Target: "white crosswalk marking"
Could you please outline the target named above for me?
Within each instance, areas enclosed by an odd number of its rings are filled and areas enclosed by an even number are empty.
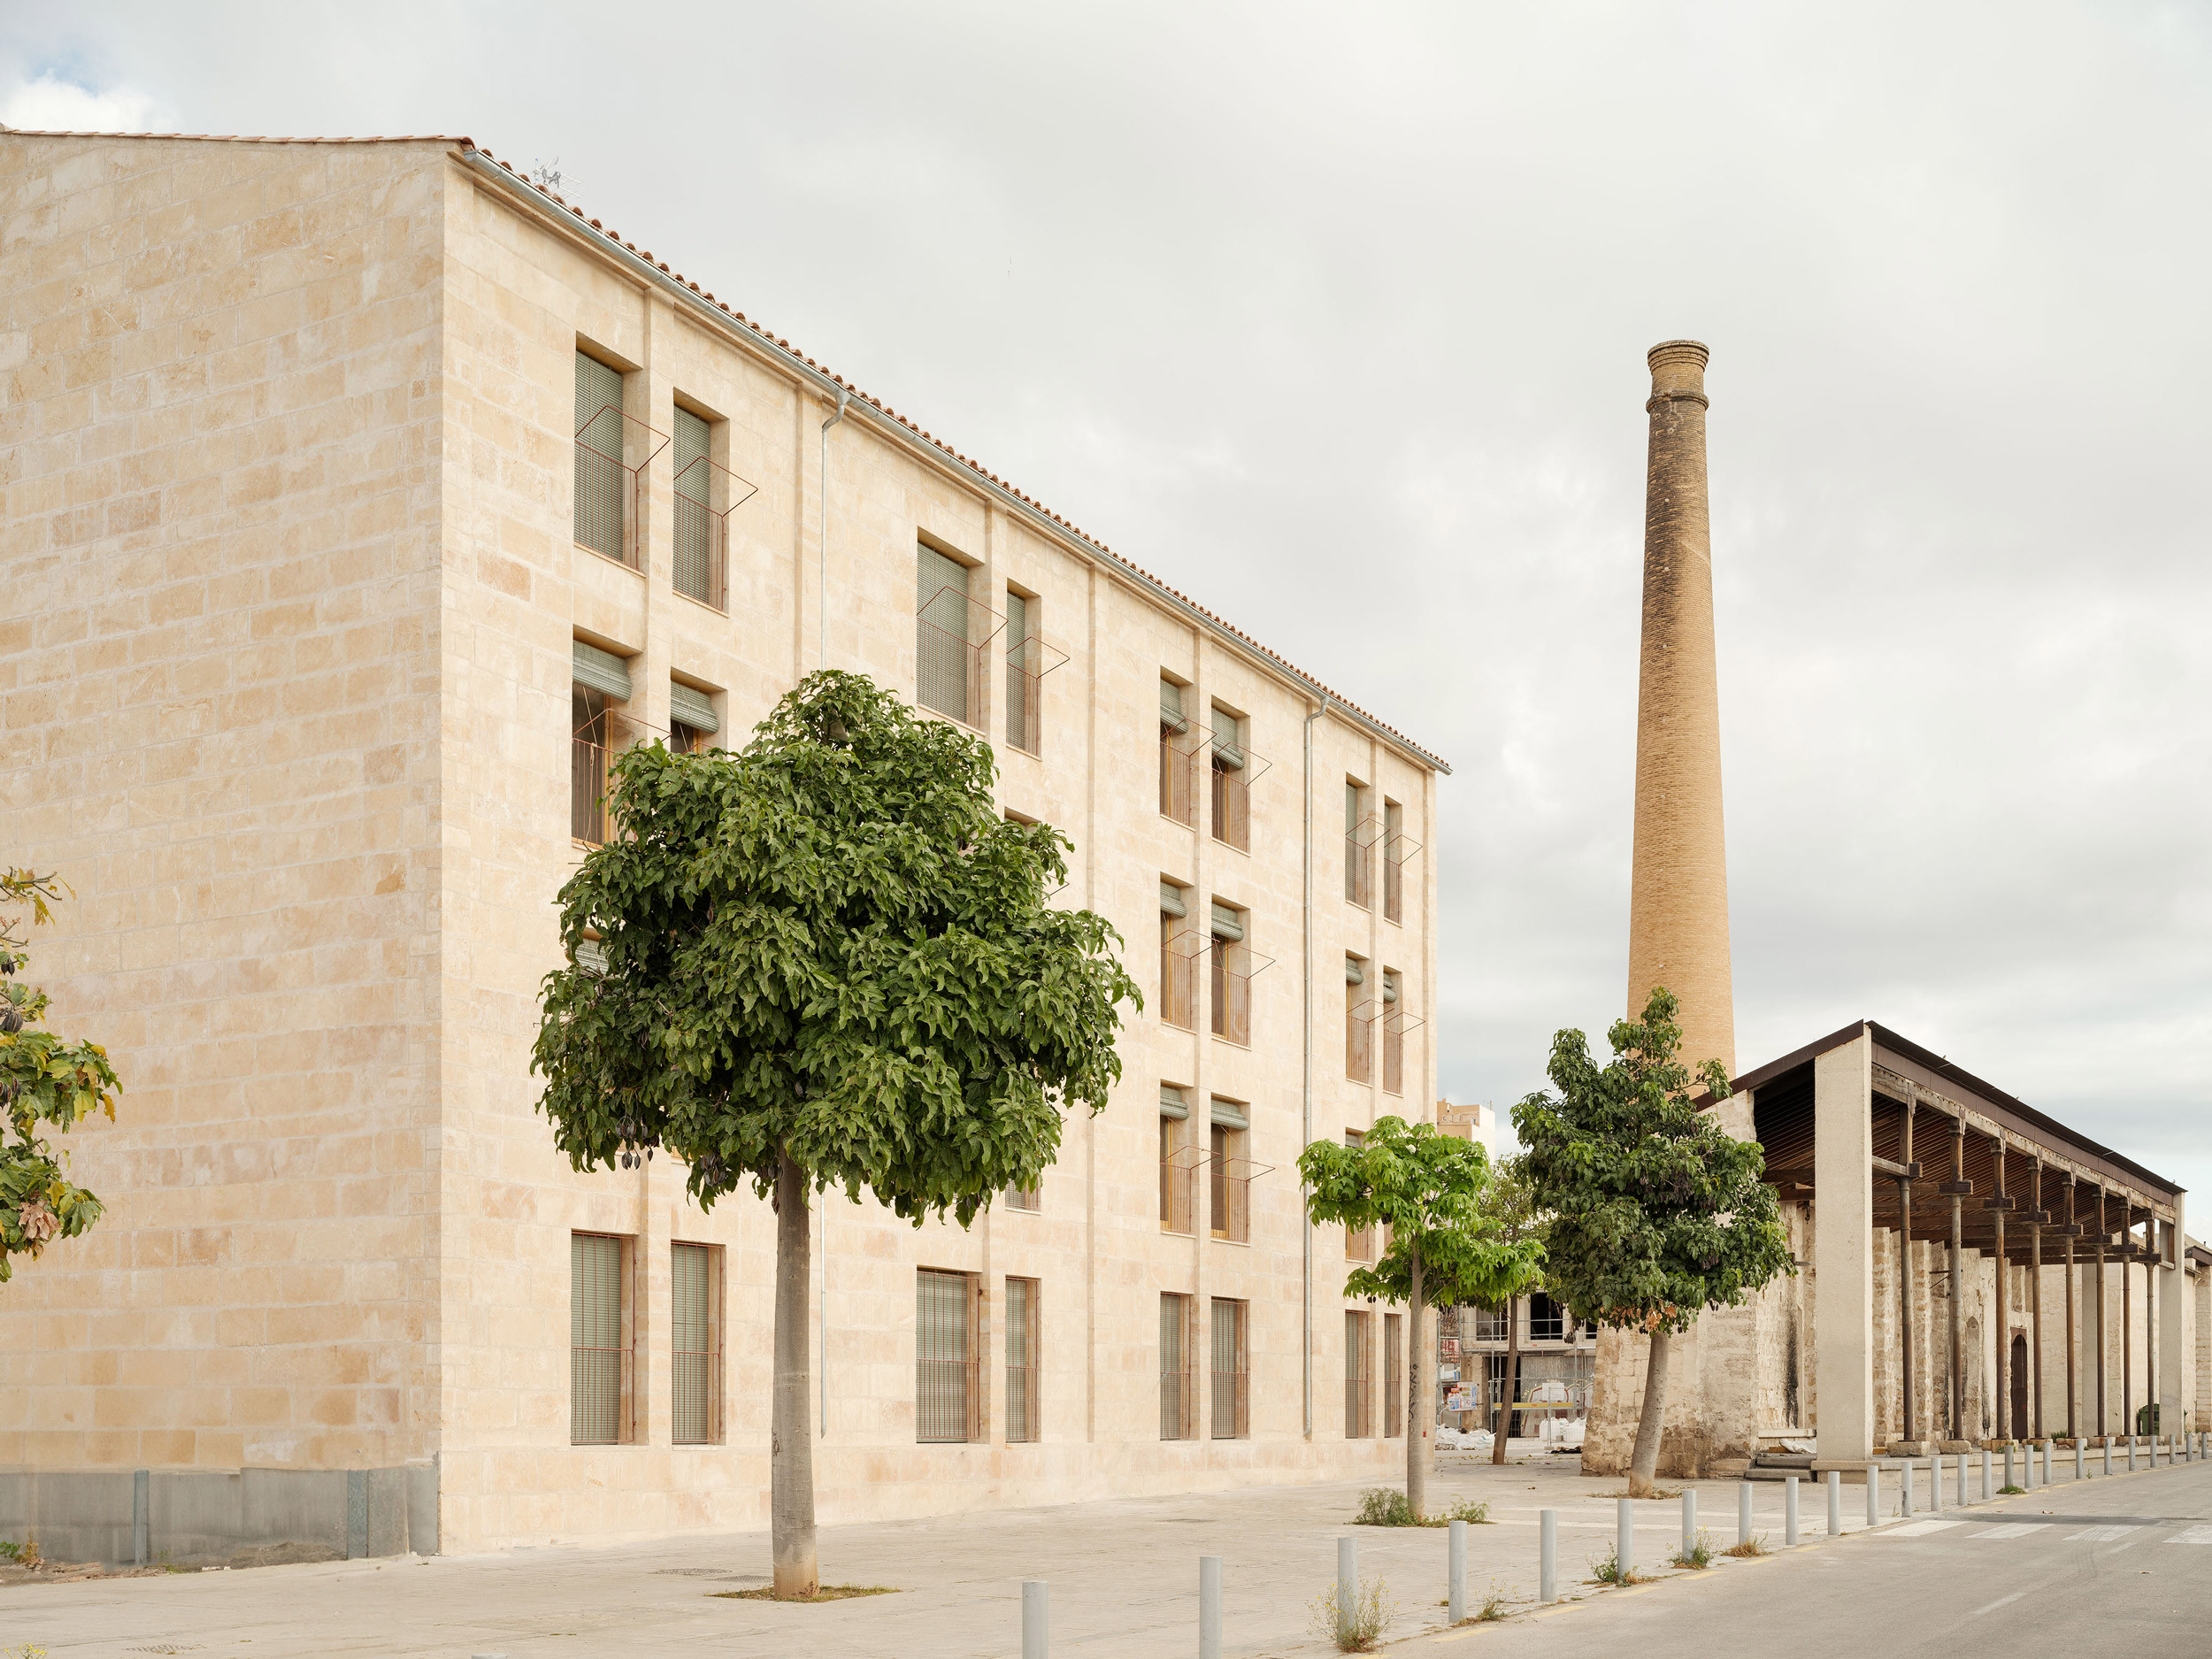
[[[1893,1529],[1883,1536],[1893,1538],[1904,1538],[1923,1536],[1962,1524],[1953,1520],[1930,1519],[1916,1522]]]
[[[2188,1529],[2168,1539],[2166,1542],[2206,1545],[2212,1545],[2212,1525],[2199,1525]]]
[[[2123,1525],[2095,1525],[2068,1535],[2070,1541],[2109,1541],[2132,1536],[2134,1529]]]
[[[2008,1524],[1996,1526],[1972,1535],[1976,1539],[1981,1540],[2008,1540],[2035,1535],[2047,1530],[2035,1524]]]

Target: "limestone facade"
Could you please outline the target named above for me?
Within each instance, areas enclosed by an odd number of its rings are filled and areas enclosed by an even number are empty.
[[[1395,1313],[1341,1297],[1347,1239],[1303,1225],[1294,1166],[1300,1147],[1433,1102],[1435,758],[893,415],[856,397],[837,423],[839,382],[461,140],[249,142],[0,134],[0,372],[6,373],[0,846],[78,891],[33,958],[60,1026],[107,1042],[126,1085],[119,1120],[74,1135],[75,1171],[111,1207],[94,1233],[24,1267],[0,1302],[0,1471],[412,1471],[435,1492],[413,1547],[466,1549],[765,1524],[772,1225],[749,1199],[697,1212],[669,1164],[581,1176],[555,1155],[528,1066],[541,976],[560,961],[552,899],[574,862],[572,692],[580,643],[626,665],[625,741],[659,741],[702,702],[731,744],[822,661],[916,694],[922,549],[965,568],[981,645],[963,718],[995,742],[1003,806],[1073,838],[1068,902],[1109,917],[1148,1001],[1123,1039],[1124,1080],[1103,1115],[1074,1122],[1033,1207],[917,1229],[838,1200],[816,1217],[817,1484],[825,1522],[1250,1482],[1355,1478],[1402,1467],[1403,1413],[1345,1409],[1423,1349]],[[572,1234],[620,1238],[624,1420],[619,1444],[572,1443]],[[1214,1034],[1202,972],[1191,1031],[1162,1019],[1164,882],[1181,887],[1194,928],[1225,904],[1245,933],[1249,1033]],[[972,1275],[969,1440],[918,1441],[918,1276],[925,1269]],[[578,353],[619,375],[626,561],[578,542]],[[672,1248],[712,1246],[718,1300],[712,1443],[673,1444]],[[705,434],[727,550],[720,605],[678,591],[679,413]],[[1035,1281],[1035,1438],[1009,1442],[1008,1280]],[[1180,1232],[1162,1224],[1162,1090],[1192,1102],[1195,1211]],[[1237,1118],[1248,1215],[1217,1239],[1203,1130],[1217,1100]],[[1192,1297],[1188,1438],[1163,1439],[1162,1295]],[[1187,824],[1161,811],[1163,680],[1191,718],[1197,796]],[[1246,1420],[1216,1416],[1208,1317],[1213,1300],[1242,1303]],[[1249,846],[1216,836],[1207,741],[1244,750]],[[1003,630],[1014,609],[1036,640],[1035,727],[1010,726]]]

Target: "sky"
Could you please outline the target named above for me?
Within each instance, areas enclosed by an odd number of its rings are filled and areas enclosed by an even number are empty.
[[[1647,347],[1675,336],[1705,341],[1738,1050],[1744,1070],[1862,1017],[1877,1019],[2190,1188],[2212,1189],[2212,12],[2154,4],[1547,4],[691,5],[135,4],[0,3],[0,120],[19,127],[291,134],[462,134],[517,165],[558,165],[569,199],[1451,762],[1440,791],[1439,1040],[1444,1092],[1505,1108],[1540,1086],[1552,1032],[1619,1018],[1625,984]]]

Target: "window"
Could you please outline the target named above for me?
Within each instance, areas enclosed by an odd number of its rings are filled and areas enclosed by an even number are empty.
[[[1006,1388],[1006,1440],[1010,1443],[1033,1442],[1041,1439],[1040,1390],[1040,1285],[1036,1279],[1010,1277],[1005,1280],[1007,1304]]]
[[[573,537],[576,543],[625,564],[634,565],[634,477],[626,457],[623,373],[578,350],[575,356],[575,457]]]
[[[968,725],[977,724],[972,711],[978,688],[967,567],[925,543],[918,546],[918,700],[924,705]]]
[[[1189,1110],[1181,1087],[1162,1085],[1160,1114],[1161,1225],[1164,1232],[1187,1233],[1193,1231],[1194,1167],[1195,1161],[1187,1136]]]
[[[972,1274],[923,1269],[918,1274],[917,1362],[917,1440],[924,1443],[964,1442],[979,1439],[980,1407],[975,1359],[975,1286]]]
[[[1355,1231],[1347,1229],[1346,1248],[1348,1260],[1371,1263],[1376,1259],[1374,1228],[1370,1227]],[[1347,1130],[1343,1133],[1344,1145],[1356,1149],[1363,1145],[1364,1132]]]
[[[1564,1340],[1569,1331],[1563,1306],[1544,1293],[1537,1292],[1529,1298],[1529,1340],[1533,1341],[1558,1341]]]
[[[1383,972],[1382,1014],[1383,1039],[1383,1089],[1389,1094],[1403,1094],[1404,1017],[1402,998],[1402,976],[1397,971],[1386,968]]]
[[[1163,675],[1161,684],[1160,734],[1160,812],[1174,821],[1195,827],[1195,805],[1192,775],[1196,743],[1183,708],[1184,687]]]
[[[1160,1429],[1163,1440],[1194,1439],[1194,1392],[1190,1367],[1190,1327],[1192,1296],[1165,1292],[1160,1298]]]
[[[1363,908],[1369,906],[1371,877],[1369,846],[1371,837],[1366,822],[1365,787],[1348,780],[1345,788],[1345,896],[1348,901]]]
[[[1043,668],[1039,599],[1009,588],[1007,595],[1006,640],[1006,742],[1030,754],[1041,753],[1041,695]]]
[[[1249,1438],[1248,1403],[1248,1302],[1217,1298],[1210,1301],[1211,1327],[1211,1439],[1219,1440]]]
[[[617,746],[618,720],[615,709],[630,699],[631,687],[627,659],[579,641],[572,641],[571,838],[595,846],[608,840],[607,787],[609,761]]]
[[[1249,825],[1248,756],[1242,744],[1239,716],[1217,705],[1212,711],[1213,739],[1210,758],[1211,794],[1211,826],[1213,837],[1239,850],[1249,851]]]
[[[1403,1435],[1406,1394],[1402,1315],[1386,1312],[1383,1320],[1384,1364],[1383,1434],[1385,1439],[1395,1439]]]
[[[1196,991],[1195,954],[1206,945],[1206,937],[1188,925],[1188,889],[1163,878],[1160,887],[1162,960],[1160,1012],[1164,1023],[1187,1030],[1194,1030]]]
[[[1210,1001],[1212,1033],[1230,1041],[1248,1046],[1250,1039],[1249,995],[1250,957],[1246,941],[1246,926],[1249,913],[1216,900],[1211,906]]]
[[[1003,1190],[1003,1202],[1009,1210],[1036,1213],[1041,1208],[1041,1187],[1034,1186],[1026,1187],[1009,1187]]]
[[[1502,1308],[1477,1308],[1476,1312],[1475,1340],[1481,1341],[1506,1341],[1509,1337],[1506,1311]]]
[[[673,557],[672,582],[677,592],[718,611],[726,611],[726,516],[731,505],[728,474],[710,459],[712,426],[706,419],[680,406],[674,408]]]
[[[672,1441],[677,1445],[718,1443],[721,1439],[721,1248],[680,1242],[672,1246]]]
[[[1372,1437],[1373,1430],[1369,1346],[1370,1316],[1364,1312],[1347,1310],[1345,1319],[1345,1438],[1362,1439]]]
[[[668,747],[677,753],[700,752],[710,747],[708,740],[718,731],[718,718],[714,710],[711,695],[672,679],[671,687],[671,728]]]
[[[1403,889],[1403,862],[1408,850],[1403,833],[1403,807],[1399,803],[1386,798],[1384,811],[1384,855],[1385,918],[1393,923],[1402,923]]]
[[[632,1314],[628,1286],[631,1240],[620,1236],[574,1232],[572,1235],[572,1443],[613,1444],[631,1440]]]
[[[1249,1238],[1249,1189],[1251,1165],[1247,1155],[1248,1120],[1244,1104],[1216,1097],[1211,1103],[1210,1169],[1210,1215],[1212,1237],[1228,1241],[1247,1242]]]
[[[1347,1015],[1347,1078],[1365,1085],[1372,1080],[1372,1005],[1366,994],[1367,965],[1363,959],[1348,953],[1345,959]]]

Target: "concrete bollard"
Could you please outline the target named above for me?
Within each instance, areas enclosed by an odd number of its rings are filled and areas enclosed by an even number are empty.
[[[1870,1527],[1880,1522],[1879,1505],[1880,1471],[1878,1464],[1869,1464],[1867,1471],[1867,1523]]]
[[[1625,1583],[1632,1573],[1633,1545],[1632,1522],[1633,1500],[1624,1498],[1617,1501],[1617,1583]]]
[[[2136,1436],[2131,1434],[2127,1437],[2127,1449],[2128,1458],[2127,1466],[2129,1472],[2135,1472],[2137,1466],[2137,1448]]]
[[[2112,1453],[2111,1438],[2107,1436],[2103,1438],[2102,1450],[2102,1474],[2106,1477],[2112,1475]]]
[[[1048,1659],[1048,1588],[1046,1581],[1026,1579],[1022,1586],[1022,1659]]]
[[[1199,1652],[1201,1659],[1221,1659],[1222,1624],[1222,1557],[1216,1555],[1202,1555],[1200,1562],[1201,1597]],[[1458,1617],[1456,1597],[1455,1601],[1454,1623]],[[1456,1530],[1464,1524],[1455,1522],[1452,1526]]]
[[[1841,1535],[1840,1472],[1832,1469],[1826,1471],[1825,1479],[1827,1503],[1827,1533],[1832,1538]]]
[[[2040,1451],[2042,1467],[2041,1484],[2047,1488],[2052,1483],[2052,1442],[2047,1439],[2041,1443]]]
[[[1467,1522],[1455,1519],[1449,1522],[1448,1555],[1448,1588],[1449,1624],[1455,1627],[1465,1618],[1465,1593]]]
[[[1910,1458],[1905,1458],[1903,1463],[1901,1488],[1901,1514],[1907,1518],[1911,1518],[1914,1513],[1915,1462]]]
[[[1694,1488],[1686,1488],[1682,1494],[1682,1534],[1681,1553],[1686,1556],[1695,1547],[1697,1540],[1697,1504],[1696,1493]]]
[[[1556,1577],[1558,1512],[1555,1509],[1540,1510],[1540,1599],[1547,1604],[1557,1601],[1557,1580]]]
[[[1786,1546],[1794,1548],[1800,1543],[1800,1479],[1793,1474],[1786,1477]]]
[[[1956,1505],[1962,1509],[1970,1503],[1969,1486],[1969,1458],[1967,1453],[1961,1452],[1957,1455]]]
[[[2015,1470],[2015,1452],[2013,1443],[2008,1440],[2004,1448],[2004,1487],[2010,1487],[2018,1484]]]
[[[1980,1451],[1980,1497],[1983,1502],[1990,1502],[1993,1495],[1992,1479],[1992,1454],[1985,1445]]]
[[[1747,1480],[1739,1485],[1739,1545],[1748,1544],[1752,1536],[1754,1512],[1754,1484]]]
[[[1939,1452],[1933,1455],[1932,1460],[1931,1500],[1931,1513],[1939,1515],[1943,1512],[1943,1492],[1944,1455]]]
[[[2078,1482],[2085,1479],[2085,1448],[2082,1439],[2077,1435],[2074,1441],[2075,1464],[2074,1479]]]
[[[1345,1537],[1338,1540],[1338,1603],[1340,1615],[1348,1621],[1352,1609],[1356,1607],[1358,1592],[1357,1541],[1356,1538]]]

